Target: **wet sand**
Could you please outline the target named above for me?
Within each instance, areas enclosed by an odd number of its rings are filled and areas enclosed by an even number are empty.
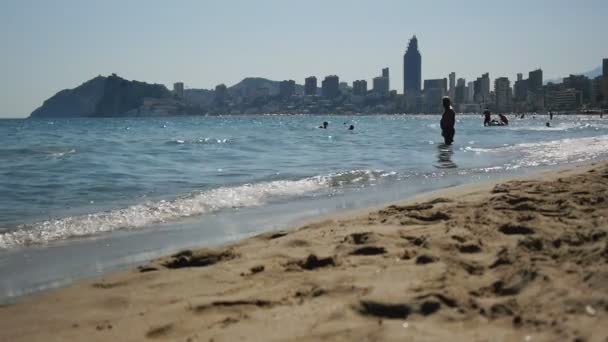
[[[465,186],[421,197],[415,200],[311,223],[294,230],[268,233],[236,243],[212,249],[189,250],[155,260],[136,269],[112,274],[92,281],[83,281],[66,288],[26,297],[16,303],[0,307],[0,341],[236,341],[328,340],[349,341],[607,341],[608,334],[608,163],[599,163],[540,174],[534,177],[492,184]]]

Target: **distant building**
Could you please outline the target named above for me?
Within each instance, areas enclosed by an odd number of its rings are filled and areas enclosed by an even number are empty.
[[[324,80],[322,82],[322,96],[326,98],[333,98],[338,97],[340,93],[339,88],[339,77],[335,75],[329,75],[331,76],[326,76]]]
[[[563,78],[563,86],[566,88],[570,88],[575,89],[581,92],[582,100],[583,103],[590,103],[592,95],[592,84],[591,80],[587,77],[583,75],[572,75],[572,73],[569,77]]]
[[[504,112],[511,111],[512,108],[511,103],[512,94],[509,79],[506,77],[500,77],[495,80],[494,86],[495,102],[495,109],[500,112]]]
[[[474,90],[475,92],[474,86],[474,82],[470,81],[472,82],[468,82],[467,87],[466,99],[466,103],[473,103],[474,101]]]
[[[490,102],[490,82],[489,73],[485,73],[481,75],[483,76],[477,78],[474,84],[474,91],[475,95],[474,102],[478,103],[483,104]]]
[[[581,92],[575,89],[569,88],[571,89],[555,90],[550,90],[546,91],[545,96],[545,105],[546,109],[551,110],[561,110],[572,111],[576,110],[580,108],[582,104],[582,96]]]
[[[441,79],[436,79],[424,80],[424,111],[427,113],[437,113],[442,111],[442,97],[446,96],[448,91],[447,87],[448,83],[446,78]]]
[[[406,53],[404,55],[404,93],[406,96],[411,95],[410,98],[416,97],[421,91],[421,55],[418,49],[418,41],[415,35],[410,39]]]
[[[608,58],[604,58],[603,61],[603,71],[602,75],[604,78],[608,78]]]
[[[382,68],[382,76],[376,77],[373,80],[373,92],[381,96],[385,97],[389,96],[389,70],[388,68],[384,68],[383,70]]]
[[[466,80],[463,78],[459,78],[456,84],[453,101],[457,104],[461,104],[466,102]]]
[[[294,80],[285,80],[280,82],[279,87],[279,96],[282,98],[288,98],[294,95],[295,95],[295,91],[296,85]]]
[[[442,89],[442,90],[447,96],[447,91],[448,91],[447,87],[448,85],[447,80],[448,79],[445,78],[441,79],[434,79],[424,80],[424,89],[425,91],[429,89]]]
[[[514,84],[514,98],[515,102],[525,102],[527,98],[528,88],[528,80],[524,80],[523,78],[523,74],[518,72],[517,76],[517,80]]]
[[[449,75],[449,83],[448,96],[453,100],[455,97],[456,77],[456,73],[455,72],[451,72]]]
[[[312,96],[317,95],[317,78],[314,76],[310,76],[305,79],[305,95]]]
[[[364,80],[357,80],[353,82],[353,94],[356,95],[363,96],[367,94],[367,82]]]
[[[536,69],[538,70],[531,71],[529,72],[528,83],[528,90],[532,92],[537,94],[541,92],[542,92],[543,86],[543,74],[541,69]]]
[[[177,82],[173,84],[173,90],[174,94],[178,96],[179,98],[183,98],[184,96],[184,83],[182,82]]]

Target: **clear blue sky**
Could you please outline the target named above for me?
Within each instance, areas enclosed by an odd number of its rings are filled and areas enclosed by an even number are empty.
[[[0,0],[0,117],[24,117],[61,89],[74,87],[95,76],[116,73],[123,77],[171,86],[174,81],[182,81],[191,88],[210,88],[219,83],[233,84],[248,76],[259,76],[277,80],[294,79],[301,84],[306,76],[336,74],[349,83],[356,79],[372,79],[387,65],[391,72],[391,88],[402,92],[402,58],[408,39],[414,34],[418,35],[423,65],[423,78],[445,77],[452,71],[469,80],[489,71],[491,78],[506,76],[513,80],[516,73],[542,67],[546,78],[588,71],[600,65],[602,58],[608,57],[608,0],[523,0],[501,1],[377,0],[373,1],[343,0],[223,0],[219,1],[93,0]]]

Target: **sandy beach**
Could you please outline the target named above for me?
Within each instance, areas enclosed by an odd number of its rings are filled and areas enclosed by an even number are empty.
[[[420,197],[415,200],[311,223],[293,230],[268,233],[236,243],[212,249],[188,250],[153,261],[138,268],[75,284],[69,287],[22,298],[16,303],[0,307],[0,341],[236,341],[330,340],[337,341],[608,341],[608,162],[571,167],[522,179],[490,184],[464,186]]]

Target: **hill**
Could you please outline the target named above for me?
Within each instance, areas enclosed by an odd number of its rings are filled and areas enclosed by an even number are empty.
[[[121,116],[132,110],[142,106],[145,98],[169,98],[171,94],[164,85],[150,84],[143,82],[126,80],[114,74],[108,77],[98,76],[73,89],[64,89],[45,101],[42,106],[33,111],[29,117],[35,118],[56,117],[102,117]]]

